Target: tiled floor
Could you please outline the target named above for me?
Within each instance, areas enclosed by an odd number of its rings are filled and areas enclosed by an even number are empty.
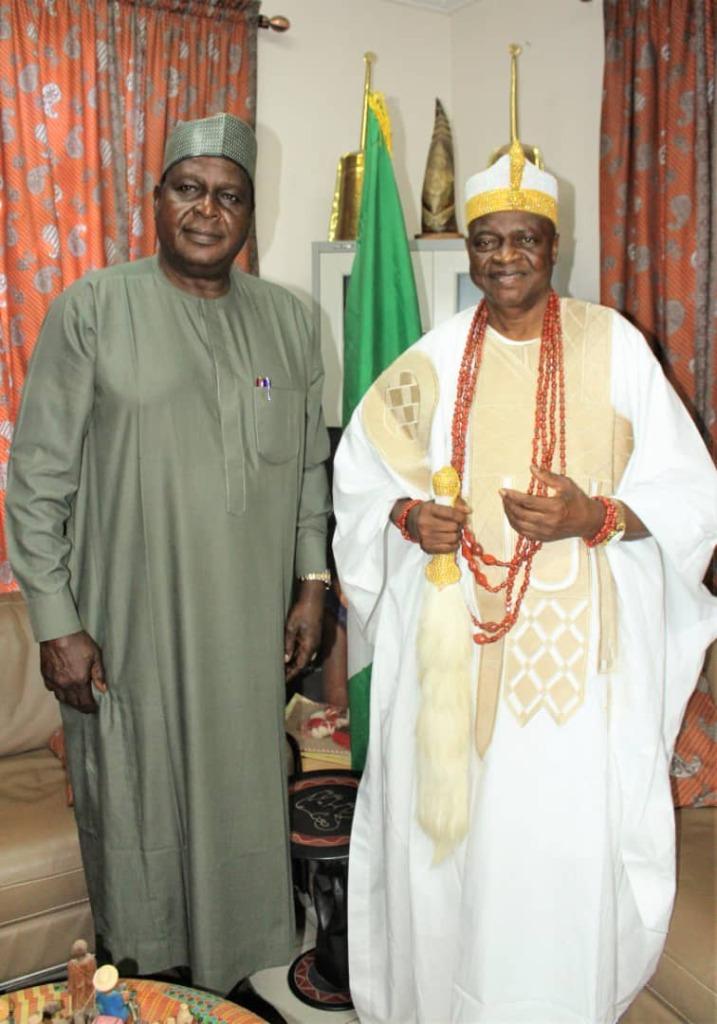
[[[288,1024],[347,1024],[359,1021],[355,1011],[317,1010],[302,1003],[291,992],[287,981],[288,965],[283,967],[269,968],[252,976],[252,984],[258,994],[271,1003],[286,1020]],[[298,936],[296,954],[315,945],[315,928],[308,916],[302,936]]]

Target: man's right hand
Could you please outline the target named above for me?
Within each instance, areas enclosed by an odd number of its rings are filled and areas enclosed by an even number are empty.
[[[92,683],[102,693],[107,692],[101,649],[87,632],[81,631],[70,635],[40,642],[40,669],[46,686],[60,702],[68,705],[84,713],[97,713],[98,707],[92,692]]]
[[[429,554],[445,554],[455,552],[460,545],[462,532],[470,513],[470,507],[460,497],[454,507],[439,505],[432,501],[425,501],[413,508],[408,516],[407,529],[410,535],[421,547],[423,551]],[[395,521],[405,501],[399,500],[395,505],[390,518]]]

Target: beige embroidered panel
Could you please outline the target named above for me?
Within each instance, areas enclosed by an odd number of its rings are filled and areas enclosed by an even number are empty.
[[[431,468],[428,457],[430,431],[438,399],[439,389],[434,367],[428,356],[416,349],[409,349],[380,376],[368,391],[362,406],[362,422],[367,436],[387,464],[397,473],[423,493],[431,493]]]
[[[488,645],[481,650],[476,729],[477,747],[482,754],[490,741],[500,692],[509,709],[523,726],[542,710],[561,725],[571,718],[583,703],[592,607],[591,571],[587,548],[579,539],[571,539],[545,545],[534,559],[531,581],[517,624],[502,643]],[[515,537],[504,516],[498,490],[505,486],[525,491],[529,482],[539,343],[507,344],[489,329],[471,421],[471,494],[474,532],[487,549],[507,561],[514,549]],[[561,300],[564,342],[566,391],[567,472],[588,494],[613,493],[632,449],[630,424],[616,416],[610,402],[611,354],[610,311],[574,300]],[[604,552],[597,552],[601,635],[599,658],[604,669],[615,655],[614,590]],[[482,619],[500,620],[504,612],[503,595],[491,595],[476,587],[475,595]],[[494,583],[502,577],[500,571],[488,571]]]
[[[479,752],[484,753],[491,739],[499,695],[523,726],[541,711],[562,725],[571,718],[584,702],[591,615],[598,614],[600,626],[599,666],[605,672],[616,656],[615,589],[604,552],[598,551],[592,563],[582,541],[572,539],[546,545],[534,559],[531,583],[517,624],[505,640],[482,648],[477,697],[476,741]],[[470,425],[470,494],[466,496],[473,509],[471,527],[486,549],[507,560],[514,550],[515,536],[505,519],[498,491],[503,486],[526,490],[529,479],[539,344],[505,344],[489,328]],[[565,298],[561,302],[566,375],[567,473],[589,494],[613,494],[633,449],[631,424],[615,414],[610,402],[611,352],[611,313],[608,309]],[[411,348],[379,377],[363,400],[362,419],[366,434],[386,463],[418,491],[430,494],[432,467],[429,462],[429,437],[440,391],[431,358]],[[500,620],[504,610],[503,597],[474,588],[481,619]],[[592,608],[592,592],[597,592],[599,608]]]

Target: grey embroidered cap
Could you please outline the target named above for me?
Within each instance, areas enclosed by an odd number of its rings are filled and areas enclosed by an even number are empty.
[[[250,125],[234,115],[227,113],[221,113],[209,117],[192,121],[178,123],[168,137],[165,148],[162,175],[174,164],[189,157],[210,156],[221,156],[232,160],[245,170],[253,184],[255,170],[257,146],[256,137]]]

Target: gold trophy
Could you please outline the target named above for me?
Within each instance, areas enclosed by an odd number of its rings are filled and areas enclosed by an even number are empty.
[[[371,67],[376,58],[374,53],[367,51],[364,55],[365,70],[360,142],[360,151],[347,153],[340,157],[338,164],[335,189],[332,204],[329,228],[329,241],[353,240],[357,239],[364,170],[364,154],[366,139],[369,94],[371,90]]]

